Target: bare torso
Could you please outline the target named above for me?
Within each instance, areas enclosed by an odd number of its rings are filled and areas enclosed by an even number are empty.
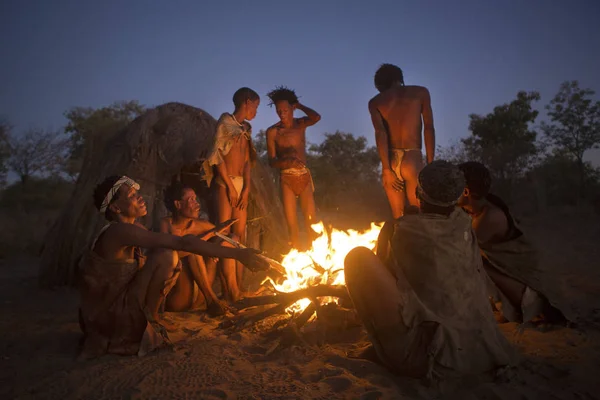
[[[290,128],[285,128],[281,122],[274,125],[269,129],[274,128],[276,132],[275,139],[274,137],[276,156],[279,159],[283,159],[291,157],[299,158],[306,165],[306,144],[305,131],[306,127],[299,124],[297,119],[294,119],[294,125]]]
[[[123,246],[119,240],[114,240],[116,239],[110,231],[115,229],[113,228],[120,228],[116,225],[122,223],[111,223],[98,237],[96,242],[92,250],[101,257],[106,260],[117,261],[131,260],[135,258],[137,246]],[[147,231],[147,228],[136,221],[133,224]]]
[[[429,97],[426,88],[419,86],[398,86],[387,90],[374,97],[373,100],[383,119],[384,124],[389,136],[389,145],[390,149],[422,149],[422,122],[423,102],[425,94]]]
[[[504,212],[498,207],[488,202],[480,213],[471,216],[472,218],[472,226],[477,238],[480,243],[501,242],[507,236],[509,229],[509,222]]]
[[[241,136],[235,141],[230,150],[227,154],[223,156],[224,161],[227,168],[228,174],[234,176],[243,176],[246,163],[249,159],[249,144],[247,139],[245,139],[243,135],[239,135]],[[246,122],[243,122],[247,129],[250,129],[250,125]]]

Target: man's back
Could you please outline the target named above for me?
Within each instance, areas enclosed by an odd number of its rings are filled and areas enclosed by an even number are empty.
[[[430,98],[428,90],[424,87],[420,86],[395,86],[374,97],[372,101],[384,120],[388,131],[390,148],[405,149],[420,149],[422,145],[421,130],[422,132],[422,113],[426,124],[431,120],[431,125],[433,124],[431,114]]]

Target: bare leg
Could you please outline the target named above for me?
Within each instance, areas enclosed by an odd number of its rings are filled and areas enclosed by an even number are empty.
[[[514,308],[521,310],[521,304],[524,292],[525,292],[526,286],[520,282],[498,271],[494,268],[484,261],[483,266],[488,275],[497,287],[512,304]]]
[[[165,311],[178,312],[189,310],[193,302],[194,283],[189,263],[189,259],[191,255],[182,259],[182,267],[181,272],[175,284],[168,294],[165,299]]]
[[[310,248],[314,239],[318,236],[316,232],[312,229],[311,225],[316,222],[316,207],[314,198],[314,194],[312,189],[312,185],[309,183],[299,197],[300,199],[300,205],[304,216],[306,233],[307,231],[308,247]]]
[[[239,288],[237,284],[236,269],[236,261],[232,259],[221,259],[221,269],[223,276],[221,281],[225,283],[222,286],[222,290],[225,298],[230,301],[236,301],[240,296]],[[231,205],[229,203],[225,186],[217,185],[217,196],[219,211],[219,222],[224,222],[232,218],[233,212]],[[227,230],[225,234],[229,233]]]
[[[420,151],[407,151],[404,156],[401,167],[401,172],[405,182],[405,195],[408,201],[408,205],[419,207],[419,203],[416,195],[416,191],[418,183],[418,176],[420,172],[424,167],[422,155]]]
[[[384,187],[392,213],[394,219],[400,218],[404,213],[404,208],[407,201],[405,192],[403,190],[397,191],[392,188],[388,188]]]
[[[210,284],[209,284],[207,272],[203,257],[196,255],[192,255],[190,261],[190,268],[193,278],[206,300],[206,304],[209,315],[216,316],[225,314],[225,308],[219,301]]]
[[[212,288],[212,287],[214,283],[217,271],[217,267],[218,259],[210,257],[204,259],[206,267],[207,273],[207,278],[209,286]]]
[[[357,247],[348,253],[345,259],[344,271],[347,289],[359,316],[366,326],[372,325],[376,327],[394,326],[403,325],[399,312],[401,305],[396,299],[398,299],[399,291],[395,283],[395,279],[381,261],[368,249],[364,247]]]
[[[283,206],[288,228],[289,235],[291,247],[298,249],[299,247],[299,231],[297,217],[297,210],[296,197],[293,191],[285,184],[281,182],[282,198]]]
[[[232,226],[233,232],[237,239],[240,243],[245,244],[246,240],[247,209],[243,210],[235,209],[234,208],[232,217],[240,220]],[[242,291],[244,266],[239,262],[236,261],[236,278],[238,289]]]
[[[174,329],[176,326],[159,317],[158,311],[161,304],[179,276],[181,269],[178,256],[175,251],[166,249],[159,249],[151,252],[148,256],[146,263],[140,272],[136,282],[138,286],[139,300],[145,311],[148,319],[152,322],[158,322],[166,328],[170,330]]]

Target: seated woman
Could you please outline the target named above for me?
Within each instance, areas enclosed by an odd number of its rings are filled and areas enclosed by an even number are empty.
[[[379,240],[388,241],[387,246],[378,246],[387,253],[378,257],[364,247],[355,248],[347,256],[345,262],[345,276],[347,288],[358,314],[366,328],[380,361],[398,374],[419,378],[436,378],[489,371],[512,362],[512,348],[499,330],[490,311],[483,282],[482,262],[469,217],[454,206],[464,188],[464,179],[457,167],[444,161],[434,161],[419,173],[417,193],[420,202],[419,213],[405,215],[393,222],[393,229],[388,226]]]
[[[81,328],[84,334],[82,356],[87,357],[99,356],[106,353],[129,355],[135,354],[142,355],[162,345],[163,339],[150,323],[157,323],[170,330],[175,327],[159,316],[159,306],[177,279],[181,269],[177,251],[184,251],[205,256],[235,258],[251,269],[268,269],[268,264],[259,257],[256,250],[228,248],[204,241],[192,235],[180,236],[149,231],[137,224],[135,219],[147,215],[146,204],[138,191],[141,186],[127,176],[110,176],[95,188],[94,204],[109,222],[99,233],[82,259],[80,267],[80,291],[81,301],[79,313]],[[146,257],[142,256],[141,248],[150,249]]]
[[[201,299],[205,301],[208,314],[212,316],[224,315],[227,307],[219,301],[212,288],[217,266],[215,258],[205,258],[198,255],[180,251],[178,255],[182,262],[182,270],[173,288],[168,295],[165,302],[167,311],[184,311],[201,304]],[[174,182],[165,190],[164,199],[165,205],[172,215],[164,218],[161,222],[160,231],[178,236],[193,235],[197,236],[203,240],[213,239],[215,232],[222,232],[231,226],[236,220],[230,220],[216,227],[210,222],[198,219],[200,211],[200,207],[195,190],[178,182]],[[225,283],[235,278],[235,270],[226,271],[224,275]],[[195,293],[195,284],[201,293]],[[233,247],[227,243],[221,243],[227,247]],[[223,285],[225,291],[228,285]]]
[[[537,251],[514,220],[507,205],[498,197],[490,193],[491,177],[489,170],[482,164],[477,162],[468,162],[458,165],[466,178],[466,186],[458,204],[472,217],[472,225],[476,235],[483,258],[483,265],[490,279],[489,283],[490,295],[495,303],[501,304],[501,308],[493,306],[502,314],[498,322],[528,322],[539,316],[546,322],[564,322],[565,318],[559,309],[552,306],[544,294],[543,277],[544,272],[539,266]]]

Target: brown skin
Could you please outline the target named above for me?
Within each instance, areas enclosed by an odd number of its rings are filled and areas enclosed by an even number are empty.
[[[389,249],[385,240],[379,240],[377,247],[377,256],[371,250],[361,246],[355,248],[349,252],[344,261],[344,271],[347,289],[359,317],[368,330],[377,327],[380,331],[392,327],[396,329],[406,327],[399,310],[402,306],[401,300],[403,296],[396,285],[397,279],[394,271],[388,268],[385,263]],[[410,208],[410,213],[430,213],[442,215],[449,215],[455,207],[437,207],[418,200],[418,205]],[[379,237],[388,236],[393,229],[393,222],[389,221],[384,225],[384,229],[389,232]],[[403,333],[397,330],[397,334]]]
[[[158,315],[160,303],[164,300],[166,293],[162,293],[166,281],[178,272],[177,267],[179,263],[178,250],[210,257],[235,258],[252,269],[268,269],[268,264],[257,256],[258,251],[251,249],[240,249],[228,248],[204,241],[192,235],[182,237],[164,233],[158,233],[149,231],[135,223],[136,219],[147,214],[146,205],[141,195],[133,188],[123,184],[119,190],[115,199],[109,206],[115,221],[98,239],[93,250],[101,257],[109,261],[119,261],[130,260],[134,258],[134,249],[137,247],[155,250],[149,253],[147,261],[139,272],[147,278],[146,293],[142,297],[144,310],[149,320],[157,322],[169,329],[175,328]]]
[[[224,315],[226,308],[221,303],[212,289],[212,285],[216,274],[216,260],[212,258],[205,258],[188,252],[178,251],[178,257],[183,260],[180,276],[166,299],[166,309],[170,311],[184,311],[200,304],[194,304],[193,299],[194,282],[197,284],[206,302],[207,309],[210,315]],[[211,239],[215,232],[221,232],[229,228],[236,220],[231,220],[216,227],[208,221],[197,220],[201,209],[196,194],[193,189],[184,189],[182,199],[174,202],[176,211],[172,217],[166,217],[161,221],[160,232],[168,233],[178,236],[193,235],[205,240]],[[202,295],[198,299],[202,301]]]
[[[472,226],[477,238],[478,242],[483,244],[497,242],[504,240],[509,230],[509,222],[506,215],[500,208],[489,202],[483,197],[473,195],[469,189],[466,187],[457,204],[471,216],[472,220]],[[493,268],[485,261],[483,265],[490,278],[507,297],[512,304],[518,308],[521,303],[522,297],[526,288],[524,284],[500,272]]]
[[[375,130],[376,142],[382,165],[382,182],[391,207],[394,219],[402,216],[406,205],[417,206],[416,189],[418,181],[418,174],[424,166],[421,153],[417,151],[406,152],[402,163],[401,172],[404,182],[398,179],[392,169],[390,149],[422,149],[421,131],[422,127],[425,144],[427,163],[431,163],[434,159],[435,147],[435,132],[429,91],[425,87],[417,86],[403,86],[398,82],[374,97],[369,102],[369,110]]]
[[[245,243],[246,236],[247,208],[249,198],[251,181],[250,146],[247,140],[240,138],[231,148],[227,155],[223,156],[224,162],[217,166],[217,172],[227,187],[216,184],[216,191],[219,223],[223,223],[233,218],[237,220],[232,229],[233,233],[239,238],[241,243]],[[236,301],[240,299],[241,295],[240,287],[243,279],[243,265],[232,260],[221,260],[221,268],[226,278],[225,288],[226,296],[230,301]],[[252,120],[256,115],[260,100],[247,101],[233,113],[237,121],[248,125],[247,121]],[[229,175],[244,176],[244,186],[239,197]],[[229,233],[229,228],[224,232]]]
[[[306,167],[306,143],[305,132],[306,128],[319,122],[321,116],[315,111],[299,103],[291,105],[288,101],[283,100],[276,103],[276,111],[280,119],[278,123],[270,127],[266,132],[268,157],[271,167],[279,169],[298,168]],[[283,204],[289,232],[291,246],[299,249],[299,231],[297,217],[297,206],[295,193],[286,185],[281,185]],[[309,243],[317,236],[311,226],[315,221],[316,208],[312,188],[309,183],[299,197],[300,204],[305,220],[305,225],[308,232],[309,232]],[[307,117],[299,118],[294,118],[293,113],[296,109],[303,111]]]

